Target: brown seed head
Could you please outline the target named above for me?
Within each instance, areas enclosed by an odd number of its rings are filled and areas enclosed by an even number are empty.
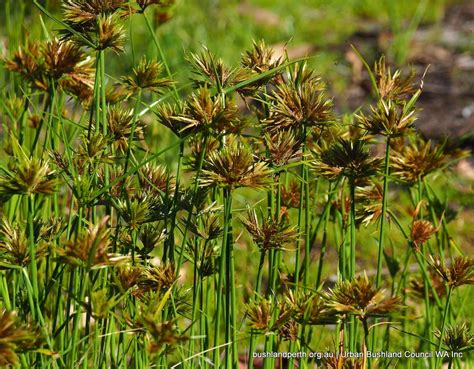
[[[254,241],[261,251],[267,251],[273,249],[280,249],[296,241],[298,234],[295,228],[285,223],[281,218],[277,220],[271,217],[265,218],[261,215],[261,220],[259,221],[256,211],[248,209],[248,219],[242,218],[241,220],[247,230],[251,235]]]
[[[399,297],[394,297],[386,298],[384,295],[384,290],[376,288],[374,284],[365,275],[357,277],[350,281],[341,281],[325,295],[328,306],[338,313],[354,315],[362,320],[371,317],[387,316],[401,308]]]
[[[155,93],[161,94],[165,88],[171,86],[174,82],[167,78],[160,77],[163,70],[163,65],[157,61],[147,60],[144,56],[137,66],[133,70],[132,76],[127,76],[122,78],[124,83],[131,91],[136,92],[139,90],[149,90]]]
[[[439,257],[430,256],[429,263],[432,269],[452,288],[456,288],[463,285],[469,285],[474,284],[474,260],[468,257],[457,257],[451,261],[451,265],[448,267],[444,265]]]
[[[251,148],[239,141],[229,139],[229,143],[219,150],[211,152],[204,164],[203,175],[200,182],[205,186],[217,185],[226,188],[248,187],[255,188],[265,188],[269,183],[271,173],[266,164],[255,160]]]
[[[315,75],[312,71],[308,71],[304,65],[296,65],[294,70],[288,82],[276,85],[276,89],[269,97],[271,104],[269,109],[270,113],[269,118],[263,122],[266,130],[270,132],[292,129],[298,132],[304,127],[315,127],[327,125],[333,121],[332,101],[325,96],[325,87],[320,78]]]
[[[411,240],[413,243],[414,247],[418,250],[420,246],[428,241],[438,230],[433,225],[430,221],[426,220],[414,220],[412,224],[411,236]]]
[[[442,338],[442,342],[447,349],[452,352],[461,352],[472,351],[474,348],[474,336],[470,332],[469,326],[466,322],[462,322],[454,325],[449,325],[445,328],[444,335]],[[434,333],[439,340],[441,337],[441,331],[437,330]]]
[[[18,354],[38,348],[40,345],[40,336],[37,330],[29,325],[20,323],[18,318],[16,312],[12,311],[0,310],[0,367],[7,367],[19,365],[19,359]]]

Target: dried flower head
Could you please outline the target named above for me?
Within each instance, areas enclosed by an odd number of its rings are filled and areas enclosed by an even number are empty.
[[[46,74],[53,79],[57,81],[66,74],[71,77],[76,76],[80,78],[85,76],[88,83],[91,83],[91,74],[93,71],[91,64],[92,60],[87,58],[83,50],[77,45],[69,41],[61,41],[55,38],[46,43],[42,51],[44,58],[44,65]]]
[[[392,74],[390,68],[386,66],[385,56],[383,56],[375,63],[374,72],[378,91],[381,99],[386,100],[392,100],[398,102],[408,98],[415,93],[417,89],[413,82],[415,74],[413,68],[405,77],[399,69]]]
[[[25,46],[20,47],[13,55],[11,59],[5,59],[5,65],[8,70],[18,73],[27,81],[36,87],[42,86],[44,84],[43,77],[44,69],[41,52],[41,47],[39,43],[35,42],[27,42]]]
[[[91,165],[98,162],[111,164],[113,163],[113,159],[112,155],[108,152],[109,142],[109,137],[104,136],[101,132],[95,131],[90,135],[91,136],[84,134],[81,138],[80,146],[77,149],[76,154],[74,157],[75,164],[79,167],[85,167],[87,163]]]
[[[203,175],[200,182],[205,186],[217,185],[226,188],[248,187],[255,188],[261,188],[268,185],[270,177],[270,171],[265,163],[255,161],[251,148],[239,141],[229,139],[229,143],[219,150],[211,152],[204,164]]]
[[[252,49],[245,52],[242,56],[241,63],[242,67],[252,70],[259,74],[267,72],[283,64],[282,57],[275,58],[274,54],[274,50],[266,45],[264,39],[259,42],[253,41],[253,45]],[[268,81],[262,81],[260,83],[264,84]]]
[[[357,187],[356,192],[356,203],[359,207],[356,211],[356,220],[366,226],[370,225],[369,224],[377,222],[381,215],[382,211],[383,188],[382,188],[381,184],[377,182],[370,186],[362,187]]]
[[[449,350],[453,352],[466,352],[474,350],[474,336],[470,332],[469,326],[466,322],[462,322],[454,325],[450,325],[446,326],[442,340],[445,347]],[[441,331],[437,330],[434,333],[439,340],[441,337]]]
[[[271,217],[265,218],[261,212],[260,221],[255,210],[248,209],[248,219],[242,218],[241,220],[243,224],[252,237],[257,246],[264,252],[273,249],[280,249],[296,241],[298,234],[295,227],[290,226],[281,219],[277,220]]]
[[[270,132],[292,129],[298,132],[304,127],[314,127],[327,125],[333,121],[332,101],[326,97],[324,83],[312,71],[308,71],[305,65],[296,65],[295,70],[291,73],[289,82],[277,85],[274,92],[269,95],[270,105],[269,109],[270,113],[268,118],[263,121],[266,130]]]
[[[118,212],[126,223],[129,228],[133,230],[138,230],[143,224],[158,220],[157,213],[158,213],[163,202],[159,196],[151,193],[148,194],[140,193],[130,199],[118,199],[115,204],[114,204]]]
[[[161,193],[169,193],[175,190],[176,182],[175,178],[171,176],[168,170],[165,166],[161,165],[155,165],[148,163],[145,166],[141,167],[138,173],[138,179],[140,184],[140,188],[145,192],[149,192],[158,194]]]
[[[0,175],[0,195],[10,196],[16,194],[22,194],[26,195],[37,194],[43,194],[48,195],[54,193],[58,182],[55,176],[55,172],[51,170],[47,162],[42,162],[34,157],[30,158],[23,153],[20,154],[10,170],[4,170]]]
[[[127,176],[126,178],[122,178],[124,171],[122,166],[118,165],[111,168],[106,168],[109,170],[106,172],[104,167],[100,167],[97,173],[98,182],[98,186],[102,187],[106,185],[106,177],[111,185],[111,188],[100,198],[107,202],[110,197],[117,199],[121,197],[125,193],[131,197],[136,193],[137,189],[132,176]],[[108,177],[105,175],[108,174]]]
[[[221,97],[217,96],[212,96],[210,90],[204,88],[190,95],[186,102],[186,112],[189,122],[187,129],[190,128],[195,131],[202,129],[212,130],[218,133],[238,133],[242,127],[241,121],[237,117],[238,107],[230,100],[223,101]]]
[[[65,0],[63,3],[63,15],[66,22],[71,25],[80,26],[83,28],[89,28],[94,26],[98,19],[102,16],[111,15],[117,12],[126,6],[127,0]]]
[[[122,78],[123,82],[132,92],[136,92],[140,90],[148,90],[158,94],[162,93],[164,89],[172,85],[173,81],[167,78],[160,77],[163,71],[163,64],[152,60],[147,60],[144,56],[135,68],[134,67],[132,76],[127,76]]]
[[[165,292],[174,284],[178,277],[175,266],[172,264],[162,264],[158,266],[151,266],[145,269],[142,274],[138,283],[139,289],[141,293],[154,292]]]
[[[265,135],[265,145],[267,148],[270,155],[269,162],[274,166],[282,166],[287,164],[291,161],[297,159],[301,157],[302,153],[300,149],[301,143],[295,137],[294,133],[289,131],[281,131],[274,133]]]
[[[102,16],[98,18],[96,47],[98,50],[102,50],[109,49],[113,51],[118,54],[124,51],[125,31],[122,25],[118,21],[116,17],[110,16]]]
[[[261,75],[270,71],[278,67],[282,66],[284,60],[280,57],[275,57],[273,49],[267,46],[263,40],[259,42],[253,42],[253,46],[251,50],[246,51],[242,56],[241,61],[241,65],[244,69],[244,70],[249,72],[249,78]],[[278,83],[282,82],[282,76],[281,73],[271,74],[264,78],[259,79],[253,83],[237,91],[246,95],[253,94],[258,91],[259,87],[264,86],[274,80]]]
[[[173,131],[178,137],[182,137],[204,131],[213,131],[218,134],[223,133],[238,133],[244,127],[237,115],[237,106],[229,100],[223,101],[220,97],[211,95],[211,91],[205,88],[201,88],[189,96],[185,102],[173,105],[167,104],[162,104],[157,113],[157,117],[159,122]]]
[[[457,257],[451,261],[451,265],[448,267],[444,265],[439,257],[430,256],[429,263],[434,272],[436,272],[443,280],[446,283],[452,288],[456,288],[463,285],[469,285],[474,284],[474,260],[468,257]]]
[[[257,300],[250,303],[246,306],[246,315],[249,322],[249,326],[253,331],[262,332],[266,332],[269,330],[272,316],[271,302],[265,299],[261,298]]]
[[[158,323],[155,318],[149,314],[144,314],[140,316],[140,321],[146,330],[151,339],[148,341],[148,350],[153,355],[158,355],[163,353],[167,348],[171,348],[187,340],[187,337],[179,333],[175,321],[169,321]]]
[[[205,278],[213,275],[217,272],[218,268],[216,261],[219,255],[219,248],[214,246],[209,242],[193,242],[188,245],[190,254],[194,255],[197,260],[196,268],[201,278]],[[218,224],[214,224],[210,227],[217,227],[209,231],[212,232],[217,232],[213,235],[203,235],[206,237],[214,237],[219,230],[219,236],[222,232],[220,227],[218,228]],[[194,227],[192,226],[189,228],[194,232]],[[212,238],[205,238],[206,241]],[[203,232],[209,232],[207,229]]]
[[[140,264],[135,265],[123,264],[125,265],[120,265],[116,268],[117,280],[117,284],[120,288],[122,292],[126,291],[137,286],[140,279],[143,273],[143,268]]]
[[[197,127],[195,122],[187,116],[185,111],[186,107],[183,102],[179,101],[178,103],[173,105],[166,103],[161,104],[156,112],[156,116],[159,123],[170,129],[176,136],[181,137],[194,133]]]
[[[36,239],[39,240],[50,241],[59,237],[63,230],[63,219],[59,217],[59,218],[52,216],[45,220],[40,219],[34,220],[34,234]]]
[[[295,312],[295,318],[299,323],[312,325],[333,324],[336,322],[336,317],[329,309],[323,296],[319,293],[299,290],[295,294],[292,290],[288,290],[284,296],[286,303],[292,306]]]
[[[363,178],[366,178],[376,174],[381,163],[381,159],[373,157],[367,149],[365,142],[361,140],[353,141],[349,139],[340,139],[326,148],[316,152],[316,159],[313,164],[315,171],[329,179],[334,180],[342,176],[346,177],[353,181]]]
[[[358,114],[357,117],[360,126],[372,134],[379,134],[391,137],[398,137],[407,133],[412,129],[414,121],[416,120],[415,109],[413,105],[405,103],[401,105],[396,103],[391,100],[380,100],[376,107],[371,106],[371,111],[369,116],[367,116],[363,113]]]
[[[29,265],[31,261],[28,240],[25,231],[26,227],[15,223],[11,223],[6,219],[1,220],[0,233],[0,255],[5,261],[13,265],[23,267]],[[47,252],[47,248],[45,243],[38,243],[36,247],[35,256],[39,261]]]
[[[128,150],[129,139],[132,134],[132,129],[134,129],[133,138],[135,141],[142,140],[144,136],[143,131],[144,124],[140,121],[134,123],[134,116],[132,111],[124,109],[118,106],[114,106],[108,108],[107,115],[107,125],[109,134],[113,137],[113,145],[119,152],[124,153]]]
[[[428,241],[438,230],[433,225],[430,221],[426,220],[422,220],[414,220],[412,223],[411,236],[411,240],[416,250],[419,250],[419,247]]]
[[[111,229],[107,225],[109,218],[105,217],[97,225],[90,225],[87,231],[80,234],[76,240],[67,242],[64,248],[59,248],[57,251],[61,259],[70,264],[82,266],[87,268],[96,267],[107,267],[125,261],[127,257],[112,254],[108,252],[111,243],[110,238]]]
[[[93,65],[93,58],[87,57],[80,47],[69,41],[62,41],[55,38],[41,44],[38,43],[28,44],[23,48],[21,47],[14,55],[12,59],[6,61],[7,68],[18,73],[36,89],[46,90],[52,87],[51,80],[55,85],[71,95],[86,99],[86,97],[92,89],[94,72]]]
[[[403,182],[413,185],[426,176],[434,171],[444,168],[453,158],[446,154],[444,148],[443,144],[432,145],[430,140],[426,141],[421,138],[418,138],[409,145],[405,145],[402,141],[399,147],[394,147],[390,160],[392,169],[391,174],[396,178]]]
[[[28,325],[19,323],[16,312],[2,310],[0,313],[0,367],[7,367],[19,365],[19,360],[18,353],[32,350],[40,346],[39,332],[34,328]]]
[[[199,216],[195,224],[193,223],[189,225],[190,231],[201,238],[208,241],[216,239],[220,236],[222,232],[222,228],[219,223],[219,216],[214,212],[202,212]]]
[[[282,205],[291,208],[300,208],[301,190],[301,184],[297,181],[293,180],[286,186],[281,186],[281,201]]]
[[[363,320],[369,317],[374,317],[385,316],[398,310],[401,308],[399,297],[384,297],[384,289],[378,289],[368,278],[366,274],[359,276],[350,281],[339,281],[333,289],[329,289],[325,296],[327,300],[328,307],[338,313],[354,315]]]
[[[278,334],[283,340],[292,341],[297,341],[299,338],[299,328],[298,323],[294,320],[290,320],[278,327]]]
[[[166,238],[166,229],[165,229],[156,223],[151,224],[147,224],[141,227],[139,235],[140,240],[143,246],[143,248],[139,251],[140,255],[144,258],[159,246]]]
[[[193,81],[196,87],[214,88],[219,91],[223,88],[229,87],[243,80],[246,74],[243,74],[241,69],[235,68],[230,68],[224,64],[223,60],[214,56],[206,47],[200,54],[191,54],[189,61],[192,67],[194,75]]]

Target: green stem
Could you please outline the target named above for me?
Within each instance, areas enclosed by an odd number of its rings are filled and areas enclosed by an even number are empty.
[[[259,293],[260,288],[261,284],[265,257],[265,250],[261,250],[260,253],[260,259],[257,274],[255,292],[257,296]],[[248,369],[253,369],[254,366],[253,353],[255,351],[256,341],[255,333],[251,332],[250,338],[248,358]]]
[[[447,318],[449,310],[452,292],[453,288],[449,286],[446,300],[446,304],[444,310],[442,323],[439,340],[438,342],[437,351],[441,350],[442,343],[444,335]],[[438,368],[439,358],[439,357],[436,358],[435,367],[436,369]]]
[[[353,180],[350,180],[350,198],[351,202],[350,221],[350,243],[351,247],[350,252],[350,276],[351,280],[355,275],[356,267],[356,224],[355,201],[355,184]]]
[[[227,191],[224,189],[224,225],[219,266],[219,271],[216,294],[216,306],[214,326],[214,347],[218,347],[220,344],[220,329],[222,305],[222,288],[224,284],[225,273],[227,268],[226,264],[227,258],[227,247],[229,228],[229,205],[227,197]],[[213,355],[213,363],[218,369],[220,361],[220,349],[215,349]],[[228,346],[226,346],[225,351],[227,359],[228,353]],[[227,326],[226,328],[226,336],[227,334]],[[226,287],[226,294],[227,292],[227,285]],[[227,306],[226,311],[227,313]]]
[[[390,160],[390,136],[387,136],[385,157],[384,166],[383,196],[382,203],[382,208],[380,218],[380,230],[379,237],[378,254],[377,263],[376,286],[377,288],[380,287],[382,274],[382,260],[384,244],[385,218],[386,218],[388,195],[389,176],[390,166],[389,168]]]
[[[196,174],[194,180],[194,185],[192,194],[191,209],[189,209],[188,216],[186,220],[185,226],[183,234],[183,238],[181,242],[181,251],[178,258],[177,268],[179,269],[181,267],[184,250],[187,240],[189,226],[191,222],[193,214],[193,207],[196,200],[199,187],[199,180],[201,173],[207,149],[208,137],[208,133],[204,133],[202,144],[202,149],[199,157],[197,171],[196,169]]]
[[[155,46],[156,47],[165,68],[168,78],[172,81],[173,77],[166,59],[165,54],[156,36],[155,32],[152,27],[150,20],[148,18],[144,12],[143,15],[144,19],[145,17],[146,24]],[[177,88],[175,84],[172,85],[172,86],[176,101],[180,100],[179,99],[179,94]]]

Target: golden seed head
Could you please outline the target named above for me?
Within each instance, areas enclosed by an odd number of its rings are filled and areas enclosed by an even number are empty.
[[[265,135],[265,145],[267,148],[270,155],[269,162],[274,166],[282,166],[287,164],[291,161],[295,160],[301,157],[302,153],[300,149],[301,144],[295,137],[294,133],[290,131],[281,131],[274,133]]]
[[[25,232],[26,228],[24,225],[20,225],[16,223],[11,223],[6,219],[2,219],[0,229],[0,254],[5,261],[15,266],[19,266],[24,267],[30,264],[31,262],[28,240]],[[47,254],[47,244],[43,242],[39,242],[36,247],[35,255],[37,260],[39,260]]]
[[[412,68],[408,74],[405,77],[399,69],[392,74],[390,68],[386,66],[385,57],[383,56],[375,63],[374,72],[378,91],[381,99],[386,100],[403,101],[403,99],[409,98],[416,92],[417,88],[414,84],[415,71]]]
[[[463,285],[469,285],[474,284],[474,260],[468,257],[460,256],[451,261],[450,265],[446,266],[439,257],[430,256],[429,263],[434,272],[435,272],[452,288],[456,288]]]
[[[37,329],[34,328],[30,325],[20,323],[16,312],[12,311],[0,310],[0,367],[7,367],[19,365],[19,358],[18,354],[33,350],[40,346],[40,335]]]
[[[219,150],[211,152],[204,164],[203,175],[200,182],[205,186],[210,186],[215,185],[227,188],[247,187],[254,188],[265,188],[269,183],[271,173],[266,164],[255,160],[254,156],[250,147],[240,141],[229,139],[230,142],[226,144]]]
[[[411,236],[411,240],[416,249],[417,249],[422,245],[428,241],[438,230],[433,225],[430,221],[426,220],[414,220],[412,224]]]
[[[379,100],[379,101],[376,107],[371,106],[370,116],[366,116],[363,112],[357,115],[358,122],[361,127],[372,134],[379,134],[392,137],[397,137],[402,136],[410,132],[416,119],[414,106],[408,106],[408,104],[404,103],[400,106],[391,100]]]
[[[277,220],[271,217],[266,218],[261,214],[260,221],[255,210],[248,209],[248,218],[242,218],[241,220],[243,224],[252,237],[254,241],[261,251],[266,251],[274,249],[280,249],[296,241],[298,234],[295,227],[290,226],[281,218]]]
[[[383,188],[379,182],[376,182],[369,186],[363,187],[357,187],[355,194],[356,199],[355,200],[358,207],[356,210],[356,221],[367,226],[372,223],[376,223],[379,219],[381,215],[382,211]]]
[[[271,317],[271,304],[268,300],[264,299],[257,299],[259,300],[249,303],[246,307],[246,316],[249,321],[249,325],[252,330],[259,332],[264,332],[268,331],[270,327]]]
[[[318,127],[327,125],[333,122],[332,100],[327,98],[325,92],[325,87],[320,78],[306,68],[304,64],[298,64],[290,75],[288,82],[277,85],[274,92],[268,96],[270,101],[269,117],[263,121],[266,130],[272,132],[283,130],[294,130],[298,132],[304,127]]]
[[[140,90],[148,90],[155,93],[161,94],[163,90],[171,86],[174,82],[168,78],[160,77],[164,69],[163,64],[152,60],[147,60],[144,56],[133,70],[132,76],[127,76],[122,78],[124,85],[128,87],[131,91],[136,92]]]
[[[399,297],[386,297],[383,289],[376,288],[374,284],[369,280],[366,274],[349,281],[339,281],[334,288],[329,290],[325,296],[329,307],[338,313],[345,314],[354,315],[363,320],[369,317],[374,317],[385,316],[397,311],[401,308]]]
[[[353,181],[363,178],[369,177],[377,173],[382,161],[378,158],[374,158],[367,149],[365,142],[361,140],[339,139],[328,147],[319,150],[316,154],[316,159],[313,163],[314,170],[319,174],[331,180],[335,180],[339,177],[343,176]]]
[[[243,80],[248,75],[238,68],[231,68],[225,65],[222,59],[217,57],[206,48],[199,54],[191,54],[191,56],[188,60],[191,65],[194,76],[192,79],[197,88],[214,88],[219,91],[224,88],[234,85]]]
[[[437,329],[434,333],[438,339],[442,338],[442,342],[447,349],[453,352],[470,351],[474,349],[474,336],[470,332],[469,326],[466,322],[462,322],[454,325],[448,325],[445,329],[443,337],[441,337],[441,331]]]

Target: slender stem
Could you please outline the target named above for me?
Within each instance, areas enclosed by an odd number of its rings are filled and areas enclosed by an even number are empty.
[[[128,144],[126,156],[125,161],[124,169],[123,173],[126,174],[127,172],[131,154],[132,149],[132,145],[134,137],[134,134],[136,127],[139,115],[139,106],[141,101],[142,91],[141,89],[140,89],[136,98],[136,101],[134,109],[134,116],[133,116],[131,132],[128,140]]]
[[[363,320],[362,318],[362,323],[364,331],[363,351],[363,359],[362,368],[365,369],[367,365],[367,360],[369,363],[369,368],[370,366],[370,360],[368,361],[367,355],[368,347],[367,349],[369,334],[368,323],[366,318],[364,318]]]
[[[355,201],[355,184],[353,180],[349,180],[350,192],[351,209],[350,214],[350,243],[351,247],[350,252],[350,278],[353,278],[355,276],[356,264],[356,224]]]
[[[441,348],[444,335],[447,318],[450,306],[451,297],[453,288],[449,286],[444,310],[442,323],[441,327],[439,340],[438,342],[437,351],[439,352]],[[438,369],[439,357],[436,357],[435,368]]]
[[[265,250],[261,250],[260,253],[260,259],[257,274],[255,292],[256,295],[260,294],[259,293],[260,288],[262,279],[262,274],[265,258]],[[250,338],[248,358],[248,369],[253,369],[254,366],[253,353],[255,351],[256,341],[256,337],[254,332],[251,332]]]
[[[382,262],[384,243],[385,220],[386,216],[388,197],[388,192],[390,164],[390,136],[387,136],[385,157],[384,166],[383,194],[381,215],[380,216],[380,228],[379,239],[377,264],[376,285],[377,289],[381,285],[382,270]]]
[[[185,141],[182,141],[180,144],[176,176],[175,190],[173,200],[173,212],[170,226],[169,231],[169,236],[165,244],[164,257],[165,261],[167,256],[170,262],[174,263],[174,252],[175,240],[174,233],[176,225],[176,215],[178,211],[179,196],[180,182],[180,174],[183,156],[184,156],[184,149]]]
[[[225,273],[227,268],[226,264],[227,256],[227,247],[229,228],[229,205],[227,197],[227,191],[224,191],[224,225],[219,266],[219,271],[216,294],[216,306],[214,326],[214,347],[218,347],[220,344],[220,325],[221,321],[222,299],[222,288],[224,284]],[[216,367],[219,367],[220,359],[220,350],[216,349],[213,356],[213,362]],[[228,346],[225,347],[226,358],[228,355]],[[227,333],[227,326],[226,328],[226,335]]]
[[[185,226],[183,234],[183,238],[181,242],[181,251],[178,258],[177,269],[181,267],[183,255],[183,251],[185,247],[187,240],[189,226],[191,222],[193,214],[193,207],[196,200],[199,187],[199,179],[201,175],[202,170],[207,149],[208,137],[208,133],[204,133],[201,152],[199,156],[198,164],[196,172],[194,179],[194,185],[192,194],[191,209],[189,209],[188,216],[186,220]]]
[[[39,303],[39,299],[38,292],[39,294],[38,281],[38,276],[36,254],[36,248],[34,238],[34,218],[33,220],[35,210],[34,209],[34,199],[33,195],[29,195],[27,199],[28,203],[28,240],[30,260],[30,265],[32,280],[32,284],[35,303]],[[37,315],[33,312],[32,312],[33,316]]]
[[[155,46],[165,67],[166,72],[169,79],[173,77],[163,50],[153,29],[150,21],[145,13],[143,13],[143,17],[145,18],[146,24]],[[172,85],[172,86],[175,97],[175,98],[178,102],[179,99],[179,94],[177,88],[175,84]]]

